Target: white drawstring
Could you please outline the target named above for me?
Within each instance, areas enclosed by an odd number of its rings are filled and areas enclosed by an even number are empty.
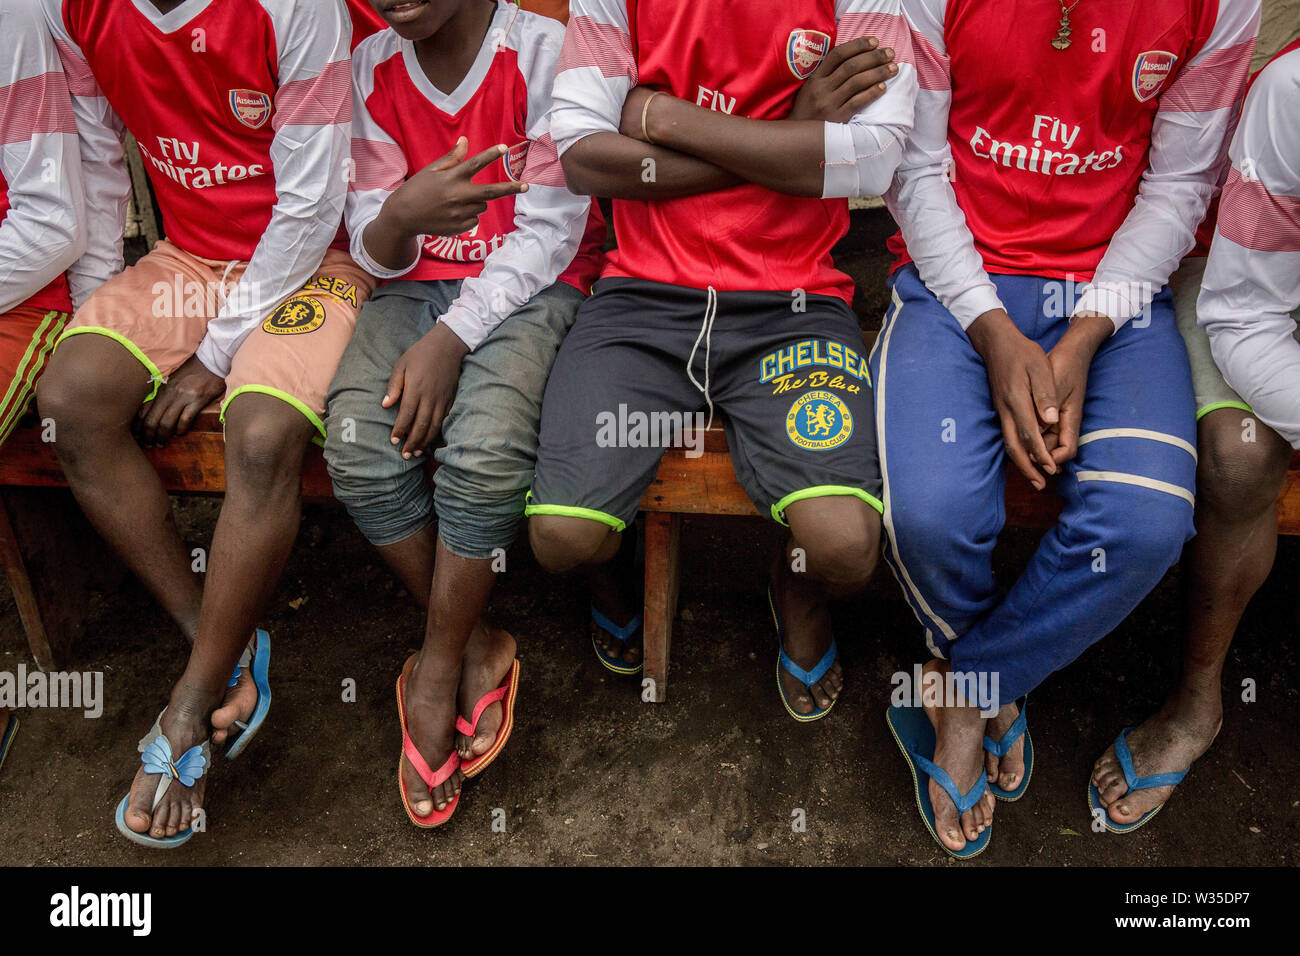
[[[708,409],[708,421],[704,429],[710,428],[713,420],[714,408],[710,393],[710,377],[711,333],[717,313],[717,293],[713,287],[709,285],[706,308],[701,328],[688,359],[687,367],[688,377],[694,386],[703,393]],[[702,385],[693,373],[693,364],[701,339],[705,342],[704,381]]]
[[[221,279],[218,291],[220,301],[219,308],[224,310],[228,297],[227,279],[235,267],[239,264],[237,260],[231,260],[226,266]]]

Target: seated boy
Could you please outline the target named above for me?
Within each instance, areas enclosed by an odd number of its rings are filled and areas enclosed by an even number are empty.
[[[1163,708],[1126,738],[1134,775],[1165,775],[1165,781],[1151,787],[1132,788],[1113,746],[1098,759],[1091,777],[1109,829],[1124,831],[1144,824],[1166,801],[1196,759],[1209,748],[1223,721],[1221,670],[1244,607],[1269,574],[1277,547],[1276,502],[1295,446],[1300,448],[1300,345],[1296,341],[1300,307],[1300,49],[1299,40],[1285,47],[1252,81],[1230,151],[1232,162],[1218,208],[1218,224],[1208,259],[1186,260],[1179,272],[1191,273],[1190,329],[1184,329],[1197,383],[1200,466],[1198,476],[1197,537],[1189,549],[1188,628],[1180,681]]]
[[[404,666],[398,688],[403,741],[399,786],[403,805],[416,826],[434,827],[452,816],[464,777],[480,773],[506,743],[518,677],[513,637],[482,622],[492,586],[523,519],[524,500],[533,472],[542,394],[555,354],[599,268],[605,228],[597,206],[567,190],[549,129],[551,89],[563,39],[563,25],[507,2],[456,0],[398,11],[377,0],[375,7],[393,27],[359,45],[353,63],[356,175],[348,198],[346,219],[356,260],[385,282],[366,306],[330,389],[326,454],[337,497],[428,614],[423,648]],[[435,490],[429,484],[425,458],[441,433]]]
[[[531,543],[541,565],[554,572],[599,566],[614,557],[667,444],[722,410],[738,478],[760,511],[791,530],[782,552],[773,556],[770,598],[779,641],[777,687],[788,712],[800,722],[828,713],[843,684],[826,601],[861,589],[876,565],[880,525],[871,382],[851,301],[852,281],[833,267],[830,250],[848,229],[848,196],[880,194],[891,179],[910,125],[917,81],[896,0],[761,0],[744,3],[681,4],[672,0],[574,0],[556,86],[552,130],[569,183],[580,192],[613,198],[618,248],[560,351],[545,395],[537,470],[529,506]],[[625,594],[617,606],[596,601],[593,615],[609,637],[597,646],[603,659],[632,673],[639,665],[633,595]],[[661,424],[624,434],[601,424],[634,418]]]
[[[226,0],[218,5],[197,0],[45,0],[48,19],[70,76],[87,182],[89,248],[71,275],[92,293],[70,323],[39,392],[40,411],[55,422],[58,456],[83,510],[194,644],[186,670],[171,692],[169,705],[141,744],[143,765],[118,810],[118,830],[138,843],[167,848],[189,839],[210,766],[209,738],[233,757],[247,745],[269,707],[269,636],[254,629],[286,561],[298,528],[300,469],[309,442],[322,437],[326,390],[373,280],[342,251],[329,248],[339,230],[345,195],[351,112],[348,16],[342,0]],[[160,445],[187,430],[207,405],[224,395],[226,495],[207,558],[206,583],[190,569],[193,559],[176,531],[164,488],[131,431],[137,429],[145,445]],[[169,237],[131,268],[122,271],[123,214],[130,187],[120,151],[124,128],[139,144]]]
[[[1169,775],[1166,783],[1131,791],[1114,745],[1106,749],[1094,766],[1092,778],[1107,827],[1120,833],[1144,824],[1168,800],[1178,782],[1215,739],[1223,721],[1222,668],[1245,607],[1267,578],[1277,550],[1277,502],[1293,452],[1289,441],[1268,425],[1224,378],[1205,329],[1199,325],[1198,305],[1215,225],[1213,214],[1198,232],[1198,246],[1170,280],[1179,326],[1190,356],[1198,417],[1196,535],[1185,551],[1185,634],[1180,677],[1161,709],[1125,737],[1134,775]],[[1215,330],[1220,341],[1255,332],[1263,314],[1254,297],[1276,295],[1278,279],[1300,276],[1295,263],[1300,247],[1293,234],[1290,267],[1284,265],[1271,229],[1281,236],[1288,220],[1286,204],[1300,194],[1293,175],[1290,188],[1251,186],[1245,176],[1258,168],[1247,164],[1247,138],[1252,135],[1268,147],[1272,170],[1287,153],[1274,134],[1295,129],[1294,123],[1271,128],[1272,120],[1260,120],[1280,104],[1295,107],[1296,73],[1285,79],[1285,64],[1252,76],[1245,101],[1247,109],[1230,150],[1241,170],[1229,167],[1230,186],[1220,196],[1218,207],[1226,217],[1224,236],[1215,255],[1219,288],[1206,294],[1211,312],[1223,322]],[[1278,302],[1280,316],[1300,303],[1294,284],[1292,303]],[[1300,63],[1294,42],[1277,55]],[[1296,323],[1288,319],[1281,327],[1296,333]],[[1250,92],[1268,77],[1258,96]],[[1295,142],[1288,155],[1300,156]]]
[[[892,707],[889,720],[917,776],[926,824],[948,852],[965,857],[982,851],[989,838],[995,797],[1019,799],[1031,772],[1018,699],[1114,628],[1161,579],[1193,533],[1196,421],[1188,362],[1165,283],[1187,250],[1214,192],[1259,20],[1255,0],[1158,0],[1116,20],[1101,7],[1022,10],[1011,27],[994,7],[960,0],[904,0],[923,82],[916,132],[886,201],[902,229],[892,303],[873,357],[885,492],[886,554],[937,658],[925,671],[970,679],[992,693],[980,704],[956,691],[917,709]],[[1019,578],[1004,592],[994,580],[990,557],[1003,522],[1005,456],[1041,491],[1053,475],[1065,508]],[[1008,71],[987,69],[987,36],[998,33]],[[1105,35],[1104,53],[1089,38]]]
[[[79,148],[66,78],[53,40],[39,9],[17,0],[0,0],[5,27],[0,32],[0,197],[0,390],[0,446],[29,407],[35,386],[72,311],[72,300],[65,272],[85,249],[86,231]]]
[[[86,237],[79,150],[67,83],[54,42],[39,9],[19,0],[0,0],[0,117],[0,275],[0,447],[5,442],[30,405],[35,386],[73,309],[65,271],[84,250]],[[17,713],[0,707],[0,767],[19,727]]]

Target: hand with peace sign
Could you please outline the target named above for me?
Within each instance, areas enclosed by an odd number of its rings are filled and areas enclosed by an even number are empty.
[[[452,151],[413,175],[386,200],[380,214],[364,229],[363,240],[367,251],[380,265],[399,270],[418,257],[420,236],[456,236],[472,230],[492,200],[526,192],[529,185],[513,181],[482,184],[473,182],[473,177],[506,154],[508,147],[499,144],[468,158],[468,140],[461,136]]]

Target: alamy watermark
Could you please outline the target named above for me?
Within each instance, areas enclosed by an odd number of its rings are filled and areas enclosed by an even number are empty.
[[[601,448],[684,448],[685,458],[698,458],[703,456],[706,424],[704,412],[685,413],[681,412],[629,410],[627,404],[621,403],[616,411],[602,411],[596,414],[596,445]]]
[[[28,672],[26,664],[19,664],[16,672],[0,671],[0,708],[22,709],[31,708],[54,708],[81,709],[86,718],[97,719],[103,714],[103,672],[45,672],[38,670]]]

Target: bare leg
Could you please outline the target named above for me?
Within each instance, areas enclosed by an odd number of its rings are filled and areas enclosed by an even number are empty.
[[[211,736],[215,744],[223,742],[234,720],[251,713],[256,694],[251,685],[222,704],[227,681],[281,575],[297,533],[300,515],[299,487],[303,458],[313,432],[311,424],[294,408],[272,396],[253,393],[237,396],[226,409],[227,492],[214,535],[198,633],[185,671],[173,689],[160,725],[177,754]],[[146,776],[141,768],[132,787],[126,822],[131,829],[157,836],[170,835],[189,826],[193,811],[203,800],[203,781],[190,793],[175,782],[150,814],[155,779]]]
[[[115,341],[94,333],[67,338],[60,346],[38,391],[38,400],[42,415],[55,421],[55,450],[76,498],[93,525],[132,570],[192,643],[197,632],[202,596],[202,582],[190,569],[190,555],[175,526],[169,499],[155,471],[131,433],[131,424],[149,389],[148,375],[138,360]]]
[[[802,668],[811,670],[826,653],[832,639],[828,601],[848,596],[862,589],[871,577],[879,557],[880,516],[866,503],[852,496],[829,496],[794,502],[786,512],[792,534],[773,566],[773,594],[785,628],[785,652]],[[786,698],[794,710],[804,714],[831,706],[843,688],[843,674],[838,657],[828,672],[808,689],[796,678],[783,670],[781,679]]]
[[[1180,681],[1160,710],[1127,737],[1138,775],[1184,771],[1209,748],[1222,723],[1222,667],[1245,606],[1267,577],[1275,558],[1277,535],[1276,503],[1292,454],[1288,444],[1264,424],[1254,419],[1253,432],[1243,421],[1254,417],[1238,409],[1225,408],[1207,414],[1198,425],[1198,495],[1196,517],[1197,535],[1186,550],[1187,586],[1185,596],[1187,628]],[[1098,760],[1091,776],[1111,819],[1129,824],[1170,797],[1174,787],[1154,787],[1128,796],[1126,783],[1112,746]]]
[[[984,771],[983,740],[987,722],[981,715],[978,705],[963,701],[946,701],[944,706],[925,705],[925,710],[935,727],[936,747],[933,762],[945,770],[962,793],[967,793]],[[929,794],[935,814],[935,828],[942,842],[952,850],[960,850],[991,824],[996,802],[994,796],[989,791],[970,809],[958,817],[957,808],[943,788],[932,779],[929,784]],[[924,667],[925,673],[947,674],[951,667],[946,660],[930,660]]]
[[[452,554],[438,541],[432,586],[427,600],[429,609],[425,639],[405,686],[408,732],[430,767],[440,767],[455,746],[463,758],[471,755],[472,743],[457,735],[454,727],[459,708],[466,706],[458,699],[468,643],[475,629],[485,631],[475,643],[483,649],[474,656],[473,673],[464,675],[475,687],[466,692],[478,691],[468,705],[498,684],[514,657],[514,640],[502,632],[489,636],[481,623],[495,579],[491,559],[467,559]],[[401,759],[401,773],[413,811],[420,817],[444,808],[460,789],[464,779],[459,770],[432,792],[405,758]],[[498,703],[484,716],[481,731],[493,734],[477,752],[488,749],[501,722],[501,709]]]

